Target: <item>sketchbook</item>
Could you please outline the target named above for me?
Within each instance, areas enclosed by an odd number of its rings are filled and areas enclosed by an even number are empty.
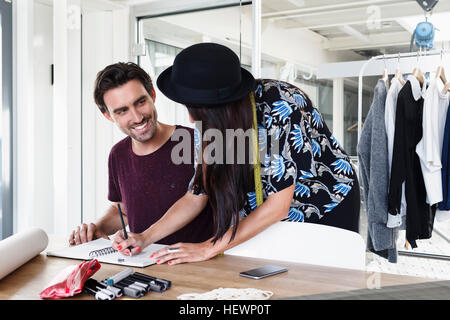
[[[143,249],[139,254],[130,257],[125,255],[124,255],[111,247],[112,241],[102,238],[101,238],[75,246],[68,247],[63,249],[47,252],[47,256],[75,259],[86,260],[96,259],[100,262],[119,265],[137,267],[141,267],[141,268],[156,264],[156,260],[149,258],[153,253],[165,247],[167,245],[153,244]]]

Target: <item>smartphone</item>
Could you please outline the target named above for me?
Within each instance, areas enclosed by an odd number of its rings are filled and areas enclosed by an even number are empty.
[[[242,272],[238,275],[245,277],[255,279],[260,279],[287,271],[289,269],[282,267],[270,265],[266,265],[268,266],[265,266],[250,270]]]

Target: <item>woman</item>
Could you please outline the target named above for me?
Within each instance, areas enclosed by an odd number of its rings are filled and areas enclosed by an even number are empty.
[[[173,66],[164,71],[157,80],[158,87],[168,98],[187,106],[191,120],[201,125],[205,133],[211,128],[226,138],[223,144],[197,133],[196,150],[196,171],[185,196],[174,204],[161,219],[141,234],[130,234],[128,240],[124,240],[121,231],[116,234],[113,246],[125,254],[131,253],[125,248],[132,247],[132,254],[138,253],[140,249],[178,230],[195,218],[209,201],[213,209],[215,235],[207,241],[198,244],[178,243],[156,252],[153,256],[160,263],[174,264],[206,260],[249,239],[278,221],[308,222],[329,225],[358,232],[360,199],[358,182],[349,158],[328,129],[317,109],[313,107],[309,98],[299,89],[287,83],[273,80],[255,80],[251,74],[241,67],[238,56],[225,46],[212,43],[202,43],[188,47],[177,55]],[[258,137],[236,145],[237,136],[257,127]],[[259,154],[260,165],[252,165]],[[226,133],[238,133],[231,140]],[[227,156],[227,162],[220,157]]]

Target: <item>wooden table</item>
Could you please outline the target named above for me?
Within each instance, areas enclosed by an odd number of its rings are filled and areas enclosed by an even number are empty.
[[[163,293],[148,292],[142,299],[164,299],[175,300],[179,295],[187,293],[202,293],[219,288],[255,288],[274,292],[272,299],[286,298],[288,297],[372,288],[379,283],[382,287],[387,286],[420,283],[434,280],[421,278],[380,273],[375,273],[319,266],[225,255],[214,258],[208,261],[171,266],[167,264],[150,266],[146,268],[135,268],[136,271],[172,281],[172,288]],[[57,274],[67,266],[82,262],[77,260],[47,257],[45,251],[0,281],[0,300],[9,299],[32,300],[40,299],[39,294],[53,278]],[[239,272],[262,266],[267,264],[273,264],[287,267],[289,271],[278,275],[259,280],[248,279],[239,276]],[[102,280],[123,270],[123,266],[102,263],[101,267],[93,277],[98,280]],[[66,239],[51,237],[47,250],[53,250],[66,246]],[[79,294],[72,299],[94,299],[86,294]]]

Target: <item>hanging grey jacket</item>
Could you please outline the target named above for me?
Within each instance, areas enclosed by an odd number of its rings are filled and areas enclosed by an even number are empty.
[[[396,242],[398,235],[398,229],[393,229],[386,226],[388,215],[388,193],[389,185],[388,160],[387,137],[385,123],[385,106],[387,91],[384,81],[380,79],[377,84],[374,91],[374,98],[362,130],[360,140],[358,144],[358,149],[360,180],[362,184],[368,222],[368,228],[367,249],[385,258],[390,262],[397,263],[397,255]]]

